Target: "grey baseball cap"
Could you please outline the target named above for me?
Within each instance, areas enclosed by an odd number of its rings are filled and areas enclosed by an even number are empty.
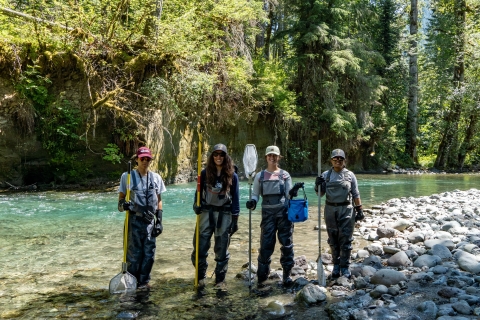
[[[226,154],[228,154],[227,149],[227,147],[223,144],[216,144],[213,148],[213,152],[218,151],[222,151]]]
[[[331,158],[337,157],[341,157],[345,159],[346,158],[345,153],[343,150],[339,149],[335,149],[332,151]]]

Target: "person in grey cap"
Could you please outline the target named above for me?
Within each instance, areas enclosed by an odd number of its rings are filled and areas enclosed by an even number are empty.
[[[299,189],[304,183],[297,183],[292,189],[292,179],[288,172],[279,167],[279,162],[281,158],[278,146],[270,146],[266,148],[265,156],[267,163],[267,169],[257,173],[254,179],[251,199],[246,204],[247,209],[255,209],[260,196],[262,196],[262,210],[260,249],[258,259],[258,268],[257,273],[258,279],[257,286],[261,289],[270,288],[265,283],[270,273],[271,256],[274,251],[277,236],[281,246],[281,255],[280,260],[283,270],[283,282],[284,286],[290,286],[293,282],[291,278],[291,271],[294,265],[293,236],[294,226],[292,222],[288,220],[287,211],[288,199],[297,195]]]
[[[225,278],[227,273],[230,254],[228,250],[231,236],[238,230],[238,218],[240,210],[239,201],[239,186],[238,177],[235,171],[233,160],[228,154],[225,144],[217,144],[208,158],[206,169],[202,170],[200,178],[200,187],[201,205],[197,207],[196,202],[197,193],[195,196],[193,209],[196,214],[200,216],[199,233],[199,251],[198,274],[199,284],[198,288],[201,289],[205,287],[206,275],[208,265],[207,258],[211,243],[211,238],[214,233],[214,249],[216,265],[215,270],[215,288],[219,290],[226,290],[226,285]],[[194,266],[196,261],[196,232],[193,239],[193,251],[191,255],[191,259]]]
[[[332,151],[331,158],[332,168],[322,173],[322,176],[316,178],[315,187],[315,192],[318,192],[320,187],[321,196],[326,195],[326,203],[324,212],[324,216],[328,237],[328,244],[330,245],[334,267],[331,276],[336,279],[341,275],[350,279],[351,275],[349,270],[350,256],[352,248],[353,234],[355,222],[364,219],[364,216],[356,177],[353,173],[345,168],[345,152],[339,148]]]

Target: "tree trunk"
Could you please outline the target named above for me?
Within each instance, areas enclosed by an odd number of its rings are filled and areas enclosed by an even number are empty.
[[[418,104],[418,81],[417,42],[416,38],[418,30],[418,7],[417,0],[411,0],[410,21],[410,35],[411,39],[410,41],[409,64],[409,87],[408,106],[406,124],[406,140],[405,151],[413,163],[418,163],[417,152],[417,126]]]
[[[469,121],[464,140],[460,148],[458,155],[458,163],[460,168],[463,168],[466,156],[470,152],[475,149],[474,141],[473,141],[476,133],[476,129],[479,119],[479,111],[475,108],[472,112],[470,116]]]
[[[273,8],[270,4],[269,9],[269,13],[268,18],[269,16],[269,22],[267,26],[266,27],[266,38],[265,42],[264,55],[267,61],[271,58],[270,46],[271,42],[271,37],[274,23],[274,19],[275,15],[274,14]]]
[[[260,22],[259,25],[260,33],[256,35],[255,40],[255,53],[257,54],[265,50],[265,34],[267,27],[267,26],[264,22]],[[263,11],[268,12],[269,5],[268,4],[267,0],[264,0],[263,5]]]
[[[453,89],[454,95],[450,105],[450,109],[445,118],[445,132],[439,147],[435,163],[435,167],[442,169],[446,167],[458,167],[459,164],[456,149],[456,143],[458,140],[458,126],[461,115],[463,103],[463,96],[460,94],[455,94],[455,92],[463,92],[462,88],[464,84],[464,62],[465,40],[466,6],[465,0],[455,0],[454,6],[455,24],[452,28],[455,28],[455,51],[456,59],[454,67],[453,82]]]

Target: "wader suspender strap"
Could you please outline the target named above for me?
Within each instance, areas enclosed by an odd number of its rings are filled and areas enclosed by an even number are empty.
[[[148,184],[150,173],[151,172],[147,172],[147,177],[146,190],[144,190],[145,198],[146,203],[145,204],[148,209],[149,202],[149,198],[148,189],[149,188]],[[137,184],[135,172],[131,175],[132,181],[132,186],[137,186]],[[138,171],[139,170],[133,170],[136,171],[138,173],[142,187],[143,190],[143,180]],[[156,209],[155,207],[154,209]]]
[[[260,193],[262,196],[263,198],[263,188],[264,174],[265,170],[262,170],[260,176],[259,183],[260,181]],[[284,173],[283,175],[283,169],[280,169],[279,175],[279,179],[281,176],[281,178],[284,182],[285,185]],[[285,186],[283,190],[285,194]]]
[[[330,180],[330,177],[333,169],[330,169],[327,174],[327,176],[325,180],[327,184]],[[351,199],[346,201],[345,203],[349,204],[351,201],[351,203],[354,207],[354,201],[352,197]],[[327,204],[336,206],[338,204],[331,204],[327,203],[329,201],[326,201],[326,202]],[[350,197],[350,192],[349,194],[349,199]],[[345,204],[341,204],[339,205],[343,205]]]
[[[219,211],[216,228],[221,228],[222,223],[223,219],[223,215],[225,211],[223,209],[223,205],[222,207],[218,207],[210,206],[209,211],[209,224],[211,229],[215,228],[215,224],[213,212],[215,208],[219,208],[218,213]],[[231,205],[231,201],[230,199],[230,203]],[[219,179],[219,177],[216,178]]]

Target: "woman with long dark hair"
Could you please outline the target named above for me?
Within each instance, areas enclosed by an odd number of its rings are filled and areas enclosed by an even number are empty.
[[[231,236],[238,230],[239,202],[239,185],[237,176],[232,158],[228,154],[226,146],[222,144],[216,144],[207,161],[207,167],[200,173],[201,185],[200,189],[201,205],[197,207],[196,194],[193,208],[194,212],[200,216],[199,221],[198,272],[199,288],[203,288],[205,285],[206,274],[208,265],[207,259],[208,253],[211,243],[211,238],[214,234],[214,248],[216,265],[215,270],[215,288],[221,290],[226,290],[226,285],[225,278],[228,268],[228,263],[230,256],[228,249]],[[195,266],[196,254],[196,232],[193,241],[193,251],[191,256],[192,262]]]

